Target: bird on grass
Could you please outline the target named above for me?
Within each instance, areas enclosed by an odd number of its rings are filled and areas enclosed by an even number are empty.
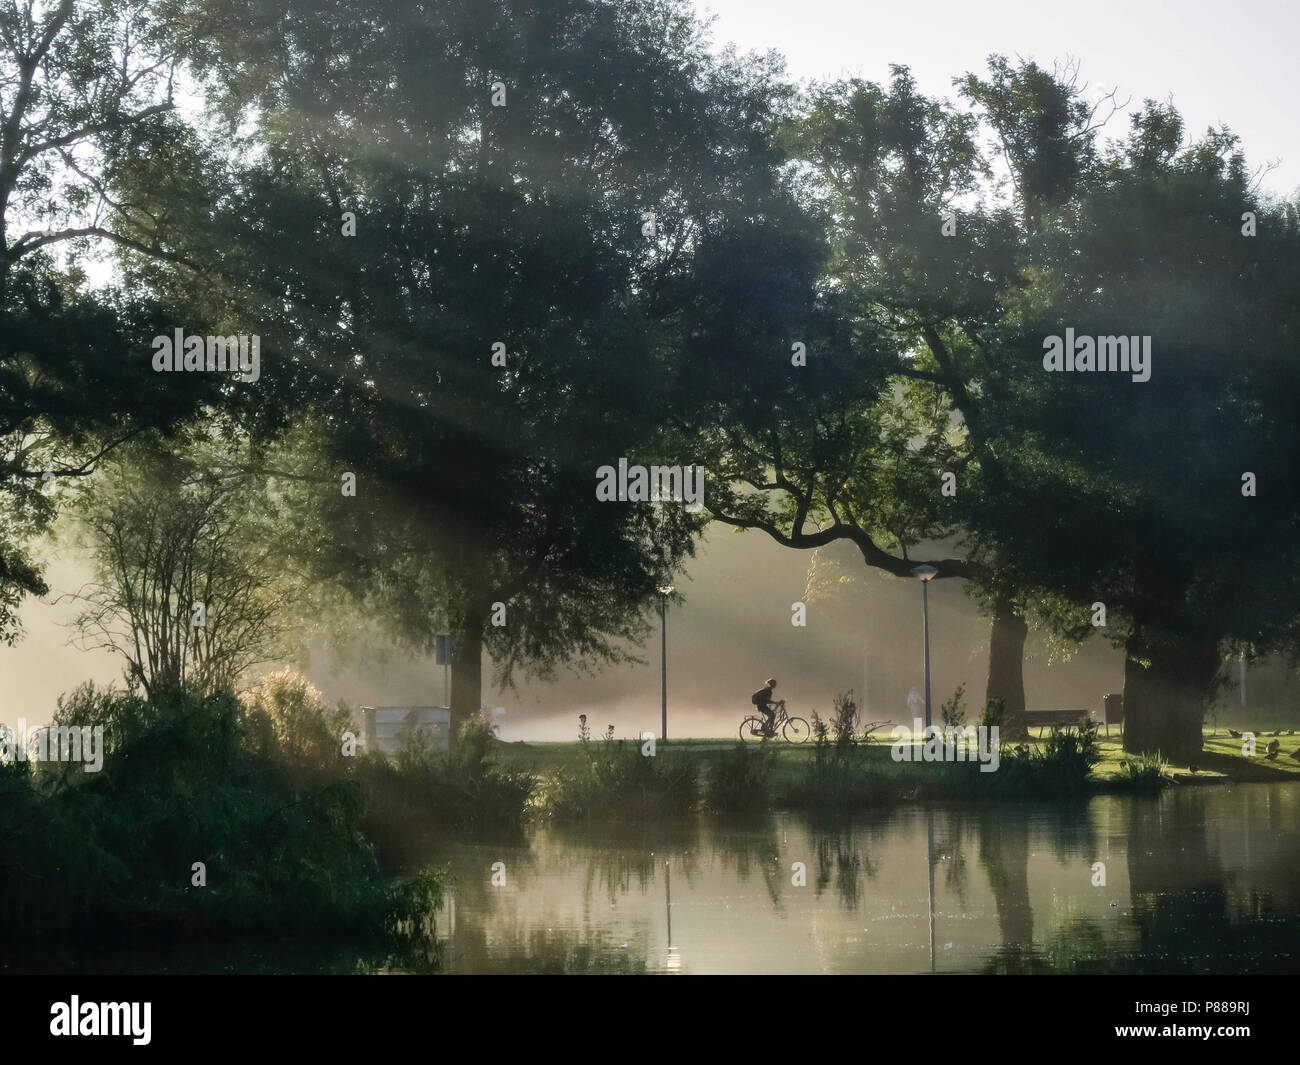
[[[1241,738],[1242,734],[1238,731],[1230,728],[1228,730],[1229,735],[1233,738]]]
[[[1266,755],[1267,759],[1272,760],[1276,758],[1280,750],[1280,742],[1276,740],[1273,740],[1268,744],[1266,749],[1267,753]]]
[[[1191,774],[1195,775],[1198,771],[1198,765],[1194,763],[1189,763],[1188,769]]]
[[[1290,757],[1300,762],[1300,748],[1295,751],[1291,752]]]

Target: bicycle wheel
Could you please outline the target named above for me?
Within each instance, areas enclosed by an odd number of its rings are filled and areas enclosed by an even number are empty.
[[[746,743],[759,743],[763,738],[764,721],[760,716],[750,715],[743,720],[740,727],[740,739]]]
[[[785,740],[792,743],[803,743],[810,737],[810,728],[807,721],[798,717],[792,717],[787,719],[782,730]]]

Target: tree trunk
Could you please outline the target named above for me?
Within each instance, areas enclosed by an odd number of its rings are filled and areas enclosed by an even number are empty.
[[[484,618],[466,618],[452,635],[451,687],[450,700],[452,742],[454,742],[462,724],[479,714],[482,706],[482,655]]]
[[[1028,881],[1029,829],[1027,819],[1017,811],[1004,816],[994,811],[985,811],[979,822],[979,860],[986,870],[994,897],[1002,950],[1012,964],[1033,947],[1033,918]]]
[[[1176,643],[1146,639],[1140,626],[1136,625],[1126,644],[1124,700],[1124,748],[1126,752],[1157,754],[1181,765],[1195,759],[1202,749],[1204,716],[1221,662],[1217,641],[1204,638]],[[1150,666],[1144,666],[1138,659],[1150,659]]]
[[[1027,638],[1027,624],[1023,618],[1017,615],[1009,604],[999,604],[992,625],[990,641],[986,702],[996,699],[1002,701],[1004,712],[1000,735],[1000,740],[1023,739],[1027,736],[1023,671],[1024,646]]]

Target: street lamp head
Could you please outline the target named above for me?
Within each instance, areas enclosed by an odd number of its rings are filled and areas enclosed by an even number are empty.
[[[660,585],[657,590],[662,596],[670,596],[675,590],[675,586],[671,585]]]
[[[936,567],[926,564],[922,564],[912,568],[912,573],[921,580],[927,582],[933,578],[938,572]]]

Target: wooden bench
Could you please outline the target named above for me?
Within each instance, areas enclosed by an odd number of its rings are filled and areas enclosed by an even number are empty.
[[[1084,709],[1069,709],[1065,710],[1028,710],[1024,711],[1027,727],[1032,729],[1036,727],[1040,729],[1051,727],[1054,731],[1058,728],[1066,726],[1075,726],[1088,722],[1090,718],[1089,710]]]

